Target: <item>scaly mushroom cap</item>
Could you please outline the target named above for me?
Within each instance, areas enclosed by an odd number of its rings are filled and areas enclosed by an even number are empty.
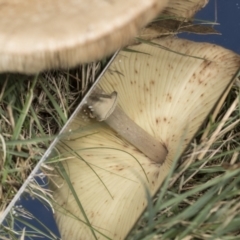
[[[169,0],[168,6],[167,7],[164,11],[164,14],[173,16],[185,18],[189,18],[193,17],[195,13],[205,6],[208,2],[210,0]]]
[[[138,30],[145,25],[152,19],[165,7],[168,0],[140,0],[136,2],[135,0],[120,1],[114,0],[90,0],[86,1],[80,0],[50,0],[46,1],[38,0],[0,0],[0,72],[9,71],[16,71],[26,73],[33,73],[52,68],[63,68],[72,67],[80,63],[85,63],[99,59],[115,51],[119,48],[125,45],[136,35]]]
[[[240,63],[240,57],[232,52],[217,46],[205,43],[197,43],[180,39],[161,39],[154,42],[177,52],[206,59],[204,60],[178,54],[153,46],[142,44],[131,47],[136,51],[149,54],[129,52],[120,52],[98,85],[107,93],[118,92],[118,106],[133,120],[147,132],[165,145],[169,152],[163,165],[154,163],[118,135],[103,123],[94,124],[94,119],[87,124],[82,120],[83,112],[72,122],[70,129],[74,134],[64,140],[64,144],[59,147],[64,157],[71,157],[63,163],[87,216],[98,239],[106,239],[100,233],[105,235],[114,240],[124,239],[136,222],[147,205],[146,191],[150,191],[151,197],[156,193],[168,173],[174,159],[177,155],[181,154],[230,82]],[[54,196],[59,206],[57,206],[56,219],[63,239],[94,239],[93,234],[88,226],[80,221],[87,222],[66,183],[58,178],[57,182],[64,185],[55,191]],[[78,154],[68,153],[70,148]]]

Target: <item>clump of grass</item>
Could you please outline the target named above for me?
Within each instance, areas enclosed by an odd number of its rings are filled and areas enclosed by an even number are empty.
[[[79,103],[91,84],[92,84],[100,70],[100,63],[87,64],[70,71],[66,71],[49,72],[34,76],[30,76],[15,74],[1,74],[0,77],[0,169],[0,212],[3,212],[12,199],[46,150],[50,143],[62,128],[71,114]]]

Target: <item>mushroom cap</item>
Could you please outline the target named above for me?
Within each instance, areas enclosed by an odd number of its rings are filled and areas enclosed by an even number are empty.
[[[47,1],[37,0],[0,0],[0,13],[1,17],[0,26],[0,72],[9,71],[28,73],[33,73],[52,68],[65,68],[72,67],[80,63],[84,63],[100,59],[107,55],[112,53],[129,42],[136,35],[138,30],[145,25],[152,19],[165,7],[168,0],[140,0],[136,2],[135,0],[120,1],[114,0],[90,0],[86,1],[80,0],[51,0]]]
[[[205,43],[197,43],[180,39],[168,39],[154,40],[154,42],[172,50],[170,51],[150,45],[142,44],[131,47],[135,52],[120,52],[108,70],[103,76],[98,85],[107,93],[118,92],[118,106],[122,108],[128,116],[146,131],[164,144],[168,150],[167,158],[162,165],[151,162],[148,158],[120,137],[104,123],[97,124],[92,120],[88,123],[82,120],[83,114],[82,112],[71,122],[69,130],[75,134],[63,140],[64,142],[59,148],[64,157],[70,157],[63,163],[90,223],[95,230],[97,239],[105,239],[100,233],[114,240],[124,239],[136,222],[146,207],[147,203],[146,190],[153,196],[157,192],[168,173],[174,159],[177,155],[181,154],[195,134],[226,88],[230,83],[232,78],[240,64],[240,56],[230,51],[218,46]],[[80,221],[86,221],[65,181],[59,179],[54,180],[63,186],[54,190],[54,197],[57,201],[56,210],[56,219],[63,239],[95,239],[89,227]],[[205,60],[178,54],[173,51],[204,58]]]
[[[196,12],[200,10],[202,8],[207,4],[209,0],[169,0],[169,3],[167,7],[164,11],[164,14],[174,16],[185,18],[190,18],[194,16]]]

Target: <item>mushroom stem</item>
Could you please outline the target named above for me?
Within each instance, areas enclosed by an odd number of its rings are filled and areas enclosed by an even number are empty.
[[[132,120],[128,116],[121,108],[117,106],[113,112],[105,121],[110,127],[126,140],[134,146],[144,154],[151,160],[158,163],[163,163],[166,157],[167,153],[167,151],[163,144],[158,141],[152,136],[149,134]]]
[[[117,106],[117,93],[115,92],[109,95],[98,89],[97,89],[92,96],[88,99],[88,104],[93,110],[94,115],[98,121],[103,121],[107,124],[116,132],[122,137],[134,146],[144,154],[151,160],[157,163],[163,163],[165,159],[168,152],[164,145],[158,141],[133,121],[121,108]]]

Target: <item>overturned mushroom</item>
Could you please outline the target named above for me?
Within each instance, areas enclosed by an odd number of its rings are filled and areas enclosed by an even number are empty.
[[[109,71],[104,74],[98,86],[108,95],[115,91],[118,93],[118,107],[122,109],[129,118],[167,148],[168,152],[166,159],[162,165],[151,161],[141,152],[122,138],[104,123],[95,125],[95,120],[90,118],[89,123],[83,122],[80,115],[72,122],[69,130],[73,133],[71,137],[64,139],[59,149],[68,160],[62,162],[78,197],[80,201],[76,202],[76,196],[68,187],[67,183],[59,178],[55,180],[61,187],[56,189],[52,186],[57,204],[55,204],[56,212],[56,219],[63,239],[105,239],[105,237],[116,240],[125,238],[147,205],[146,190],[153,196],[157,191],[167,175],[175,157],[182,153],[221,95],[230,83],[233,76],[240,64],[240,57],[232,52],[214,45],[203,43],[197,43],[180,39],[163,39],[153,41],[164,48],[142,44],[132,47],[132,50],[143,53],[129,52],[120,52],[110,67]],[[79,208],[79,202],[80,202],[84,210],[84,214]],[[78,131],[87,127],[84,132]],[[169,52],[163,48],[172,49]]]
[[[6,0],[0,0],[0,15],[2,16],[0,22],[0,72],[9,71],[16,71],[26,73],[33,73],[52,68],[69,68],[81,63],[84,63],[100,59],[107,55],[112,53],[129,42],[137,33],[140,28],[144,26],[160,12],[165,7],[168,0],[138,0],[137,5],[135,0],[120,1],[114,0],[90,0],[86,1],[80,0],[50,0],[46,1],[38,0],[24,0],[20,1]]]

